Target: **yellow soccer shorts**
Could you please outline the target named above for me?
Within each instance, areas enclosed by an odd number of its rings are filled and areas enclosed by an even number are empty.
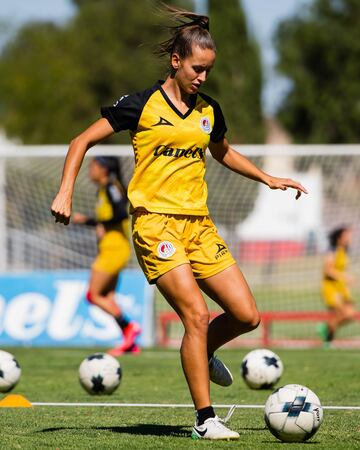
[[[336,281],[330,280],[323,280],[322,285],[322,296],[325,303],[327,307],[333,309],[341,306],[345,303],[352,303],[351,295],[349,290],[345,284]]]
[[[107,232],[101,240],[98,246],[98,254],[92,266],[94,270],[111,274],[116,275],[122,270],[129,260],[131,251],[129,242],[122,232],[114,230]]]
[[[136,212],[133,216],[132,229],[133,242],[138,261],[149,283],[153,284],[162,275],[181,264],[190,264],[194,275],[196,279],[205,279],[218,273],[236,263],[222,238],[218,234],[215,226],[208,216],[175,215],[145,212]]]

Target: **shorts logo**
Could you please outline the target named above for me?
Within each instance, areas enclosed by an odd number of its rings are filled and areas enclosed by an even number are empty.
[[[211,126],[209,118],[205,116],[206,117],[202,117],[200,121],[200,126],[203,131],[208,134],[210,134],[212,130],[211,131]]]
[[[215,259],[218,259],[224,255],[228,252],[228,250],[225,245],[224,245],[220,243],[216,243],[218,249],[215,255]]]
[[[176,251],[176,249],[172,243],[168,241],[163,241],[158,244],[157,249],[158,255],[162,258],[168,258],[172,256]]]

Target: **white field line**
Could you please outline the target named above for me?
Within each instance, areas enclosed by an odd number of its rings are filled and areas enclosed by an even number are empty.
[[[130,407],[153,408],[194,408],[193,404],[168,404],[146,403],[93,403],[89,402],[79,403],[67,403],[45,402],[32,402],[32,406],[48,406],[71,407]],[[237,409],[264,409],[265,405],[252,404],[246,405],[230,405],[220,404],[218,405],[212,405],[216,408],[230,408],[234,406]],[[323,406],[323,409],[328,410],[360,410],[360,406]]]

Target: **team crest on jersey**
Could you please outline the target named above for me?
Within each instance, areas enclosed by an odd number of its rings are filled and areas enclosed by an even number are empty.
[[[113,106],[115,107],[124,99],[130,95],[123,95],[122,97],[115,102]]]
[[[211,125],[210,121],[208,117],[205,116],[201,118],[200,122],[200,126],[203,131],[208,134],[212,133],[211,132]]]
[[[168,258],[172,256],[176,251],[176,249],[172,243],[168,241],[163,241],[158,244],[157,249],[158,255],[162,258]]]

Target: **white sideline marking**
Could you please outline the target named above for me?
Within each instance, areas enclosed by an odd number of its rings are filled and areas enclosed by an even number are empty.
[[[165,408],[194,408],[194,405],[190,404],[168,404],[146,403],[93,403],[89,402],[79,403],[67,403],[45,402],[32,402],[32,406],[53,406],[66,407],[70,406],[75,407],[79,406],[92,407],[130,407]],[[237,409],[263,409],[266,405],[258,405],[254,404],[246,405],[231,405],[220,404],[218,405],[212,405],[216,408],[230,408],[233,406]],[[328,410],[360,410],[360,406],[323,406],[323,409]]]

